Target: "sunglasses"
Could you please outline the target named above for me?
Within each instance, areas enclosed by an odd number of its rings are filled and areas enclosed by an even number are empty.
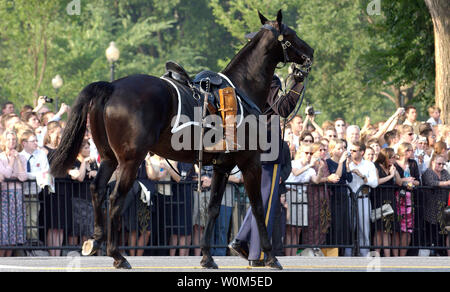
[[[440,166],[444,166],[446,164],[444,163],[436,163],[436,165]]]
[[[313,155],[313,152],[303,152],[307,155]]]

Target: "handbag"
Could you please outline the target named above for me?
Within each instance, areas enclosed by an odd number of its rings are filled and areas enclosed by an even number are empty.
[[[372,222],[376,222],[375,221],[380,219],[380,218],[388,216],[394,213],[394,211],[391,206],[390,204],[383,204],[381,207],[373,210],[371,212],[370,218]]]

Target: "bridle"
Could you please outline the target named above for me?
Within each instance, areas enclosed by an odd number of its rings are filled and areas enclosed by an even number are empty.
[[[283,68],[287,63],[291,61],[287,53],[288,49],[298,51],[289,41],[285,39],[283,34],[286,29],[286,24],[281,24],[280,32],[273,26],[269,24],[265,24],[261,26],[261,29],[266,29],[272,32],[276,40],[280,42],[283,52],[283,64],[281,67],[277,67],[277,69]],[[306,86],[309,72],[310,72],[312,64],[311,58],[300,52],[299,53],[305,61],[301,64],[299,64],[292,62],[294,64],[295,68],[304,78],[304,85],[302,89],[301,96],[301,100],[295,112],[291,117],[288,122],[294,118],[300,108],[303,101],[304,95],[306,91]],[[277,104],[281,101],[281,97],[277,97],[279,98],[272,104]],[[269,108],[262,114],[266,114],[271,110]],[[288,77],[295,74],[291,72]]]
[[[266,29],[272,32],[275,38],[280,42],[283,52],[283,63],[282,67],[277,67],[277,69],[283,68],[287,63],[291,61],[288,54],[288,49],[294,50],[300,54],[304,60],[303,64],[299,64],[292,62],[300,67],[296,68],[306,77],[311,70],[312,62],[310,58],[304,54],[297,51],[299,50],[293,46],[292,47],[292,43],[285,39],[283,34],[286,29],[286,24],[281,24],[280,32],[273,26],[269,24],[264,24],[260,29]]]

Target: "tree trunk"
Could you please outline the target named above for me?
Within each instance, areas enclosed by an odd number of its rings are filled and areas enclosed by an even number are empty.
[[[447,0],[424,0],[428,8],[433,21],[435,45],[435,60],[436,68],[435,91],[435,97],[436,105],[441,108],[441,118],[445,124],[450,124],[450,84],[449,80],[450,72],[450,2]]]

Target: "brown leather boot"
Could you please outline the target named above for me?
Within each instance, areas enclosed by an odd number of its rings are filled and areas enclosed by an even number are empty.
[[[223,126],[224,130],[224,138],[219,141],[213,145],[204,147],[204,152],[233,152],[239,150],[239,146],[237,142],[236,119],[235,116],[228,116],[226,119],[225,126]]]
[[[228,87],[219,90],[220,102],[220,107],[219,111],[221,115],[223,123],[223,128],[224,138],[213,145],[204,148],[204,152],[226,152],[237,151],[239,147],[237,143],[236,117],[237,113],[237,101],[234,89],[230,87]]]

